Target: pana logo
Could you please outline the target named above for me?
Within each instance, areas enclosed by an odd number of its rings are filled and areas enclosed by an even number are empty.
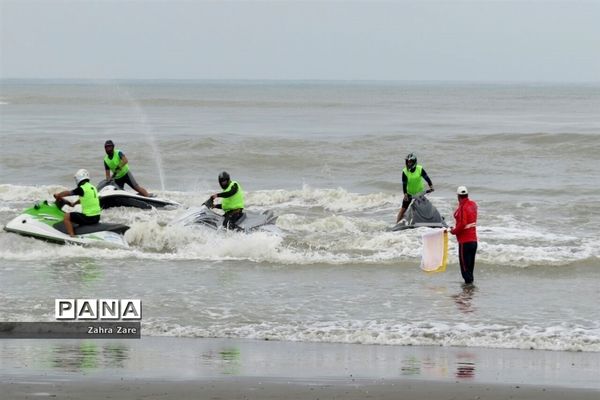
[[[58,320],[141,320],[142,314],[142,307],[141,300],[137,299],[55,299],[55,318]]]

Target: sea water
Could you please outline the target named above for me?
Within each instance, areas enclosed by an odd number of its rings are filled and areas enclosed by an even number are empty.
[[[89,169],[93,183],[103,179],[104,140],[111,139],[126,155],[138,182],[157,195],[178,201],[185,207],[201,205],[211,194],[220,191],[216,176],[224,169],[245,188],[247,210],[273,210],[285,235],[245,234],[168,226],[183,210],[110,209],[103,212],[102,220],[130,224],[128,250],[111,250],[55,245],[1,231],[0,241],[0,321],[39,321],[54,320],[54,298],[140,298],[143,302],[143,335],[153,336],[211,337],[395,345],[431,345],[600,352],[600,114],[599,84],[514,84],[359,82],[46,81],[2,81],[0,90],[0,226],[5,224],[32,203],[74,186],[73,175],[78,168]],[[466,184],[479,209],[475,287],[463,287],[458,265],[456,240],[451,238],[449,264],[445,273],[425,274],[419,269],[422,229],[389,233],[402,200],[401,172],[407,152],[415,152],[437,189],[428,197],[452,225],[457,186]]]

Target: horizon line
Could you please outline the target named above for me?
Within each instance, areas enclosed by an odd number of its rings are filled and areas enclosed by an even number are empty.
[[[268,82],[276,83],[289,82],[316,83],[424,83],[487,84],[596,84],[600,84],[600,80],[579,81],[535,80],[483,80],[479,79],[475,80],[451,79],[403,79],[320,79],[292,78],[288,79],[272,78],[54,78],[40,77],[36,78],[12,77],[0,77],[0,82],[20,81],[23,82],[29,81],[60,82],[106,82],[114,81],[129,82],[157,82],[161,81],[180,82]]]

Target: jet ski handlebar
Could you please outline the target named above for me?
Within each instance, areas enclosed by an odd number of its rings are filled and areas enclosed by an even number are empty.
[[[434,191],[434,190],[435,189],[432,188],[428,189],[418,193],[412,197],[420,197],[430,193]]]
[[[210,198],[202,204],[207,207],[212,209],[214,206],[214,202],[212,197],[208,197]]]

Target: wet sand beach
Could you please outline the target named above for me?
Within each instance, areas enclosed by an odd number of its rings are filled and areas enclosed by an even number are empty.
[[[423,381],[413,380],[330,380],[300,381],[266,378],[247,378],[235,379],[231,378],[220,380],[184,381],[184,382],[140,380],[98,383],[94,382],[22,383],[2,384],[3,393],[10,399],[44,398],[48,397],[62,399],[87,399],[92,400],[129,398],[152,399],[315,399],[410,399],[416,400],[437,399],[469,399],[490,400],[513,399],[560,399],[595,400],[600,395],[598,391],[535,386],[516,386],[496,384],[490,385]]]
[[[0,389],[6,398],[15,399],[38,398],[85,399],[128,398],[161,399],[242,399],[322,399],[333,398],[356,399],[371,398],[454,399],[597,399],[600,394],[598,375],[600,360],[596,353],[538,351],[473,348],[391,346],[261,341],[222,339],[144,337],[139,340],[120,341],[116,340],[7,340],[0,342],[2,360]]]

